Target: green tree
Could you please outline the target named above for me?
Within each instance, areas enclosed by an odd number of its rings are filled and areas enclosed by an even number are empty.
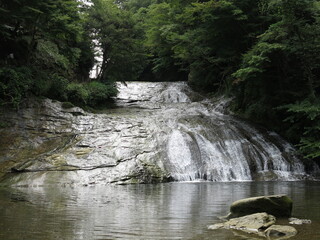
[[[320,71],[319,58],[320,48],[319,5],[318,1],[300,0],[268,1],[268,14],[275,20],[265,32],[259,36],[257,41],[248,52],[244,55],[242,65],[233,75],[235,79],[236,104],[238,109],[248,117],[278,131],[295,143],[300,143],[301,150],[309,157],[318,157],[319,149],[319,122],[316,114],[319,109],[318,99],[320,82],[318,75]],[[284,118],[291,120],[283,122]]]
[[[301,152],[305,158],[316,160],[320,165],[320,100],[318,99],[315,100],[311,98],[292,104],[285,105],[280,108],[287,110],[289,116],[284,120],[289,123],[290,127],[288,131],[289,135],[295,137],[294,141],[298,142],[298,146]]]
[[[2,73],[7,72],[9,68],[12,74],[1,78],[2,84],[2,92],[0,97],[3,104],[15,102],[15,103],[29,92],[39,95],[54,97],[60,99],[65,99],[65,94],[64,90],[68,82],[75,79],[78,68],[91,65],[92,64],[88,61],[79,65],[79,60],[84,61],[86,55],[90,55],[92,51],[90,47],[83,47],[89,42],[83,40],[84,33],[83,28],[83,20],[76,0],[45,0],[41,1],[31,0],[1,0],[0,7],[0,69]],[[12,84],[16,84],[17,91],[12,92],[8,98],[9,85],[13,88]],[[18,87],[28,78],[28,84],[22,88]]]
[[[131,13],[123,9],[111,0],[93,0],[93,5],[89,11],[89,20],[88,25],[91,31],[93,38],[97,40],[96,48],[101,49],[101,57],[102,61],[101,66],[101,70],[98,76],[98,81],[112,82],[115,81],[125,81],[137,79],[142,69],[142,64],[144,57],[144,53],[138,43],[139,43],[138,31],[135,26],[135,22]]]
[[[198,89],[203,89],[215,91],[225,84],[227,78],[237,64],[245,46],[245,24],[248,18],[243,11],[230,1],[212,1],[194,3],[188,6],[179,18],[184,24],[184,33],[176,37],[180,39],[174,47],[175,57],[189,64],[189,83]]]
[[[150,5],[144,14],[145,19],[144,23],[145,33],[145,39],[144,44],[149,54],[150,67],[154,75],[155,80],[166,81],[179,81],[187,79],[187,74],[181,65],[181,61],[179,62],[174,56],[174,52],[173,48],[176,43],[177,37],[180,33],[182,25],[178,21],[177,16],[182,12],[183,8],[182,6],[176,6],[166,2]]]

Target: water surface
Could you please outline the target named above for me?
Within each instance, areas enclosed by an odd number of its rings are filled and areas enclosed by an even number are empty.
[[[244,239],[256,239],[251,236],[225,230],[207,230],[208,225],[220,222],[219,217],[227,214],[230,204],[234,201],[239,199],[253,196],[273,194],[287,194],[294,200],[293,216],[300,218],[305,218],[313,220],[311,225],[296,226],[299,232],[292,240],[315,240],[320,239],[320,186],[318,182],[254,182],[224,183],[200,182],[198,183],[173,183],[153,185],[102,186],[82,187],[45,187],[4,189],[0,189],[0,239],[13,240],[31,239],[35,240],[72,239],[168,239],[219,239],[223,240]]]

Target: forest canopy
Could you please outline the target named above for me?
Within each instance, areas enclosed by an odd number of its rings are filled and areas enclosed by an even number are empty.
[[[18,106],[22,99],[31,95],[42,96],[83,105],[96,106],[116,95],[115,82],[132,80],[155,81],[186,81],[196,90],[213,94],[223,94],[233,97],[232,107],[234,112],[281,134],[299,147],[306,158],[319,161],[320,157],[320,26],[320,1],[311,0],[106,0],[78,1],[74,0],[1,0],[0,8],[0,104]],[[89,74],[97,57],[101,60],[100,70],[97,76],[91,78]]]

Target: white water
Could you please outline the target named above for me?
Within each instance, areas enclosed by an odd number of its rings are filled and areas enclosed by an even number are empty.
[[[277,134],[263,130],[259,131],[248,124],[229,115],[223,113],[227,101],[223,99],[212,103],[204,98],[199,98],[184,82],[172,83],[133,83],[118,86],[120,91],[118,98],[126,106],[148,108],[153,109],[152,123],[155,128],[159,128],[155,135],[161,133],[165,136],[160,139],[160,145],[166,145],[163,164],[174,180],[181,181],[194,181],[199,180],[222,181],[275,180],[292,180],[304,178],[305,172],[302,162],[295,156],[295,152],[292,146],[280,138]]]

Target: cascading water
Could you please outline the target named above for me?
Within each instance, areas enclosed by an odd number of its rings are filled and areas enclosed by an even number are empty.
[[[159,109],[155,110],[153,120],[160,129],[165,132],[167,137],[162,139],[166,144],[166,150],[163,154],[165,168],[174,180],[181,181],[207,180],[214,181],[241,181],[257,179],[283,179],[290,180],[299,178],[305,175],[304,167],[300,160],[295,156],[294,149],[277,135],[271,132],[261,132],[246,123],[231,116],[223,114],[221,110],[227,101],[222,100],[214,104],[205,99],[201,99],[192,92],[184,82],[177,83],[130,83],[126,86],[121,85],[119,97],[123,100],[136,100],[135,105],[147,107],[155,103],[159,104]],[[193,102],[192,98],[199,100]]]
[[[262,180],[295,180],[308,178],[302,163],[297,157],[294,148],[274,133],[254,127],[244,121],[225,113],[225,106],[228,101],[224,99],[212,101],[192,91],[185,82],[165,83],[129,82],[125,84],[119,84],[119,92],[115,107],[98,114],[88,113],[76,108],[68,110],[62,108],[61,103],[46,101],[36,110],[31,107],[20,110],[19,116],[12,117],[14,125],[12,132],[23,134],[23,145],[29,155],[25,158],[12,147],[8,146],[9,152],[2,154],[3,158],[0,162],[10,158],[12,173],[7,175],[5,182],[18,185],[73,184],[81,184],[86,185],[104,183],[152,183],[170,181],[239,181]],[[44,152],[48,145],[50,151]]]

